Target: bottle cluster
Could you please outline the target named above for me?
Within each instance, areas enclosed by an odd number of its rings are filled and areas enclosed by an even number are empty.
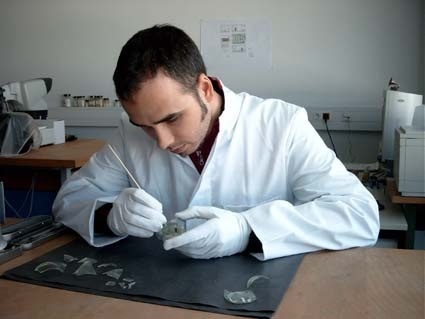
[[[107,107],[105,108],[114,107],[121,107],[119,99],[115,99],[112,101],[108,97],[104,97],[100,95],[82,96],[71,96],[71,94],[64,94],[63,97],[62,106],[67,107]]]

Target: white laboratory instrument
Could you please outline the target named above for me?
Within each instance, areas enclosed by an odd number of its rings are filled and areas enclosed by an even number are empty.
[[[390,160],[394,160],[394,149],[395,129],[401,127],[399,126],[411,125],[416,105],[417,106],[423,104],[423,99],[422,95],[415,94],[397,91],[387,90],[385,94],[385,103],[383,109],[383,123],[382,146],[382,161]]]
[[[47,118],[47,104],[44,98],[50,91],[52,86],[52,78],[38,78],[29,80],[7,83],[0,86],[3,90],[3,95],[9,107],[9,111],[20,112],[25,112],[29,114],[34,118]]]
[[[425,197],[425,117],[425,105],[416,107],[412,123],[408,126],[403,126],[395,130],[394,166],[394,175],[398,191],[404,196],[410,196]]]
[[[55,120],[51,119],[47,120],[48,109],[47,104],[44,98],[52,88],[52,78],[37,78],[28,80],[8,83],[0,86],[2,94],[2,113],[19,112],[24,112],[29,114],[35,119],[41,135],[41,146],[51,144],[59,144],[65,142],[65,126],[63,120]]]

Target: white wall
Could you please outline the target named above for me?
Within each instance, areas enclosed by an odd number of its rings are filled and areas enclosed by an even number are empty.
[[[60,106],[60,96],[64,93],[75,95],[102,95],[115,97],[111,78],[120,49],[130,36],[139,30],[157,23],[172,23],[184,29],[199,45],[200,41],[200,20],[207,19],[267,18],[272,22],[272,47],[273,69],[253,74],[246,70],[225,70],[208,65],[209,73],[220,77],[226,85],[236,91],[246,91],[264,97],[275,97],[307,107],[349,107],[382,105],[382,92],[391,76],[400,83],[402,91],[422,94],[425,90],[424,77],[424,9],[422,0],[261,0],[218,0],[214,1],[176,0],[98,0],[32,0],[0,0],[1,15],[0,24],[0,84],[8,82],[43,76],[53,77],[53,88],[47,99],[50,106]],[[373,150],[377,148],[375,139],[366,139],[353,142],[369,144]]]

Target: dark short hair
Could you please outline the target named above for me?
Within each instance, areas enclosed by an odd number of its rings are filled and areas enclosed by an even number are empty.
[[[163,25],[156,25],[150,28],[142,30],[133,35],[123,47],[119,56],[113,78],[117,97],[123,100],[128,100],[144,81],[151,79],[161,70],[165,74],[181,84],[186,91],[196,93],[196,86],[199,75],[203,73],[206,74],[206,68],[200,52],[193,40],[183,31],[174,26],[165,24]]]

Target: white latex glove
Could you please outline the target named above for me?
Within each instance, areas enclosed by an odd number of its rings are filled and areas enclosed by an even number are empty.
[[[237,213],[213,207],[195,206],[174,215],[181,220],[196,218],[208,219],[206,222],[187,231],[180,235],[164,241],[164,250],[176,249],[185,255],[193,258],[206,259],[225,256],[229,256],[244,251],[248,243],[251,230],[245,218],[241,213]]]
[[[136,188],[125,188],[114,202],[112,208],[107,217],[107,223],[109,227],[116,235],[121,236],[130,235],[140,237],[151,237],[156,232],[162,229],[162,225],[166,223],[166,218],[162,212],[162,204],[143,190]]]

